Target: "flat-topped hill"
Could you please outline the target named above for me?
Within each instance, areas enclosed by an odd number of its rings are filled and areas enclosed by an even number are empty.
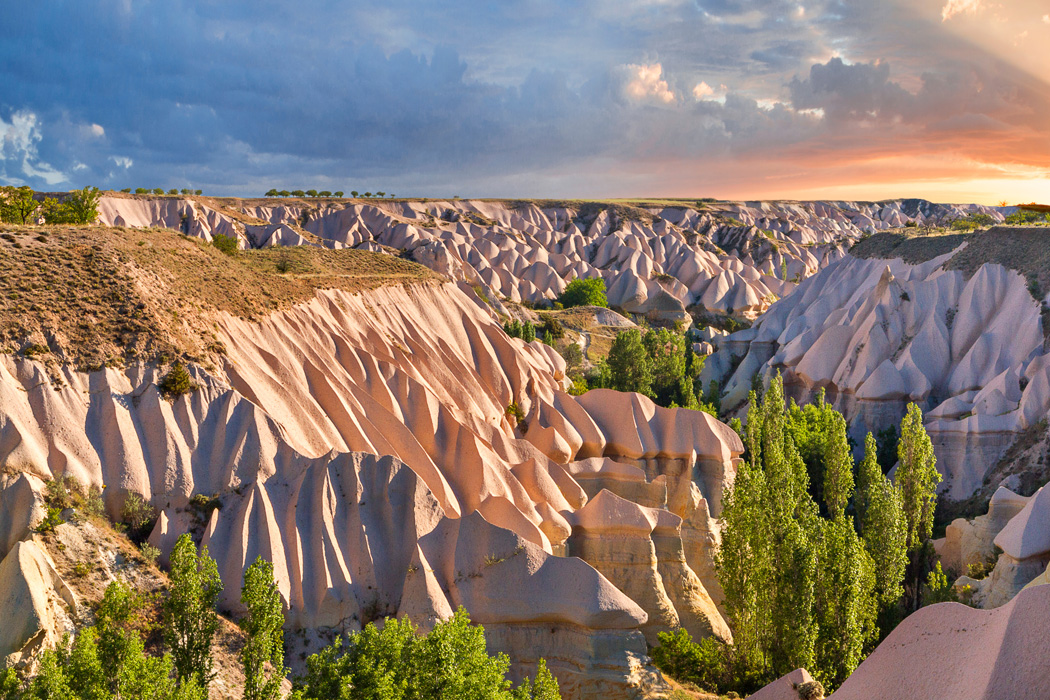
[[[214,342],[210,316],[218,311],[249,319],[313,298],[316,289],[339,289],[354,292],[391,284],[413,284],[442,279],[421,265],[392,256],[358,250],[333,250],[309,246],[239,251],[227,255],[211,244],[163,229],[106,227],[28,226],[0,226],[0,351],[19,352],[93,368],[137,357],[184,356],[198,360],[222,350]]]
[[[994,226],[985,230],[969,233],[955,233],[926,235],[905,233],[900,231],[877,233],[857,243],[849,250],[852,256],[865,259],[901,259],[908,264],[917,265],[957,250],[963,243],[967,244],[945,263],[945,269],[962,271],[968,279],[985,263],[996,263],[1019,272],[1027,279],[1034,297],[1040,301],[1050,289],[1050,226]]]

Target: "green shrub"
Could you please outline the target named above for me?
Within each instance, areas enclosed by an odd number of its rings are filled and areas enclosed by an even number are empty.
[[[521,339],[528,344],[535,340],[536,336],[535,326],[530,321],[526,321],[522,326]]]
[[[84,189],[70,191],[63,202],[48,197],[43,204],[44,221],[49,224],[72,224],[83,225],[95,223],[98,217],[98,203],[102,192],[97,187],[85,187]]]
[[[576,278],[569,283],[558,298],[558,302],[565,308],[580,306],[591,306],[608,307],[606,292],[606,286],[604,280],[600,278],[590,279]]]
[[[660,644],[652,650],[651,657],[658,668],[679,682],[688,682],[714,693],[722,692],[731,682],[731,674],[729,670],[727,648],[723,643],[713,638],[705,638],[696,643],[685,629],[680,629],[673,632],[663,632],[658,634]]]
[[[162,551],[147,541],[140,544],[140,554],[145,561],[150,564],[156,564]]]
[[[37,525],[35,529],[39,533],[49,533],[54,531],[56,527],[64,522],[61,515],[62,509],[57,507],[52,506],[47,508],[46,515]]]
[[[223,253],[227,255],[234,255],[238,250],[238,240],[234,237],[228,236],[221,234],[214,235],[211,243],[216,248]]]
[[[126,526],[128,535],[133,541],[141,543],[148,537],[156,523],[158,515],[156,509],[137,493],[129,492],[126,497],[121,512],[120,522]]]
[[[180,362],[176,362],[168,373],[162,378],[158,384],[159,390],[164,397],[170,400],[176,399],[180,396],[196,391],[198,387],[193,381],[191,376],[185,366]]]
[[[525,413],[518,403],[513,401],[505,408],[505,413],[508,418],[514,419],[515,425],[523,425],[525,420]]]
[[[451,619],[438,623],[430,633],[420,637],[409,619],[387,618],[381,630],[371,622],[360,632],[351,635],[345,647],[339,640],[307,660],[307,673],[295,683],[302,700],[325,700],[350,697],[364,700],[561,700],[557,682],[548,670],[544,660],[539,660],[535,682],[527,680],[514,690],[505,678],[511,664],[505,654],[490,656],[487,652],[483,627],[472,625],[467,614],[461,607]]]

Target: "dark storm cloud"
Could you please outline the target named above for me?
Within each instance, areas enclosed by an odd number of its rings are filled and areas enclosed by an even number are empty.
[[[556,170],[559,183],[587,178],[593,161],[628,172],[636,161],[771,153],[811,139],[839,134],[857,121],[903,122],[937,132],[1028,128],[1045,86],[1020,86],[979,55],[967,64],[936,57],[909,93],[891,68],[917,62],[906,50],[870,37],[901,17],[848,3],[729,0],[599,0],[426,3],[392,0],[379,6],[320,0],[298,2],[169,0],[53,0],[7,6],[0,33],[0,180],[41,186],[200,186],[216,193],[253,194],[273,186],[314,186],[325,189],[426,187],[445,195],[462,183],[480,194],[532,194]],[[828,57],[848,48],[863,59],[852,64]],[[513,193],[500,190],[501,183],[532,184],[535,190]]]

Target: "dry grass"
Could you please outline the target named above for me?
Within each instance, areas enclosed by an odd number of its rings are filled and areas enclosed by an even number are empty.
[[[1010,227],[998,226],[972,236],[969,245],[946,264],[947,269],[963,271],[967,276],[972,276],[983,263],[997,263],[1019,272],[1026,277],[1030,289],[1039,302],[1050,290],[1050,227],[1043,226]]]
[[[215,247],[169,230],[92,227],[31,227],[0,225],[0,351],[36,354],[40,359],[92,369],[136,359],[172,360],[179,357],[199,362],[223,352],[212,331],[215,315],[221,311],[252,320],[312,298],[318,289],[335,288],[356,292],[393,284],[417,284],[441,280],[440,276],[415,263],[382,254],[345,250],[337,251],[308,247],[268,249],[225,255]]]
[[[944,233],[924,235],[901,232],[884,232],[872,235],[855,244],[850,250],[850,254],[859,258],[891,259],[900,258],[910,264],[919,264],[948,253],[977,234]]]

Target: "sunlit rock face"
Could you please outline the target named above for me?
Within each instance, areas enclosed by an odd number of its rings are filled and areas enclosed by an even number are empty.
[[[44,480],[72,475],[84,486],[104,487],[105,507],[116,517],[128,492],[140,493],[161,511],[151,540],[166,556],[181,533],[192,529],[217,560],[225,585],[223,609],[237,611],[242,571],[259,555],[273,562],[289,625],[319,642],[387,615],[407,615],[427,629],[461,605],[487,628],[491,649],[509,653],[519,676],[533,672],[538,658],[546,658],[571,698],[640,694],[663,683],[645,657],[652,609],[664,629],[680,623],[698,635],[729,636],[710,582],[718,529],[710,513],[732,481],[742,444],[734,432],[705,413],[657,407],[645,397],[602,390],[576,398],[565,393],[564,362],[549,346],[509,338],[486,305],[451,283],[428,283],[355,293],[320,291],[312,300],[252,322],[219,314],[212,327],[227,351],[221,368],[191,368],[199,389],[170,402],[158,394],[159,368],[144,364],[85,373],[10,356],[0,357],[0,537],[9,581],[49,580],[46,566],[29,567],[24,541],[39,515]],[[628,533],[634,560],[621,568],[593,536],[609,533],[607,504],[615,501],[645,524]],[[52,640],[62,629],[42,600],[31,623],[7,641],[12,651],[34,639]],[[195,495],[217,496],[216,508],[203,513],[189,501]],[[522,426],[511,423],[506,408],[513,401],[527,414]],[[607,492],[583,475],[609,475]],[[646,584],[662,581],[663,596],[652,597]],[[587,560],[569,556],[579,538]]]
[[[997,263],[984,264],[971,276],[945,267],[955,250],[918,265],[898,259],[844,257],[802,283],[793,294],[772,306],[753,326],[722,341],[720,353],[705,366],[706,378],[722,377],[727,394],[722,406],[742,406],[755,373],[768,377],[782,371],[789,396],[808,402],[821,390],[848,419],[852,437],[862,443],[865,433],[898,424],[909,402],[916,402],[923,410],[944,480],[940,491],[951,499],[965,499],[984,484],[984,477],[1021,432],[1045,418],[1050,407],[1050,357],[1045,352],[1040,302],[1033,298],[1024,276]]]

